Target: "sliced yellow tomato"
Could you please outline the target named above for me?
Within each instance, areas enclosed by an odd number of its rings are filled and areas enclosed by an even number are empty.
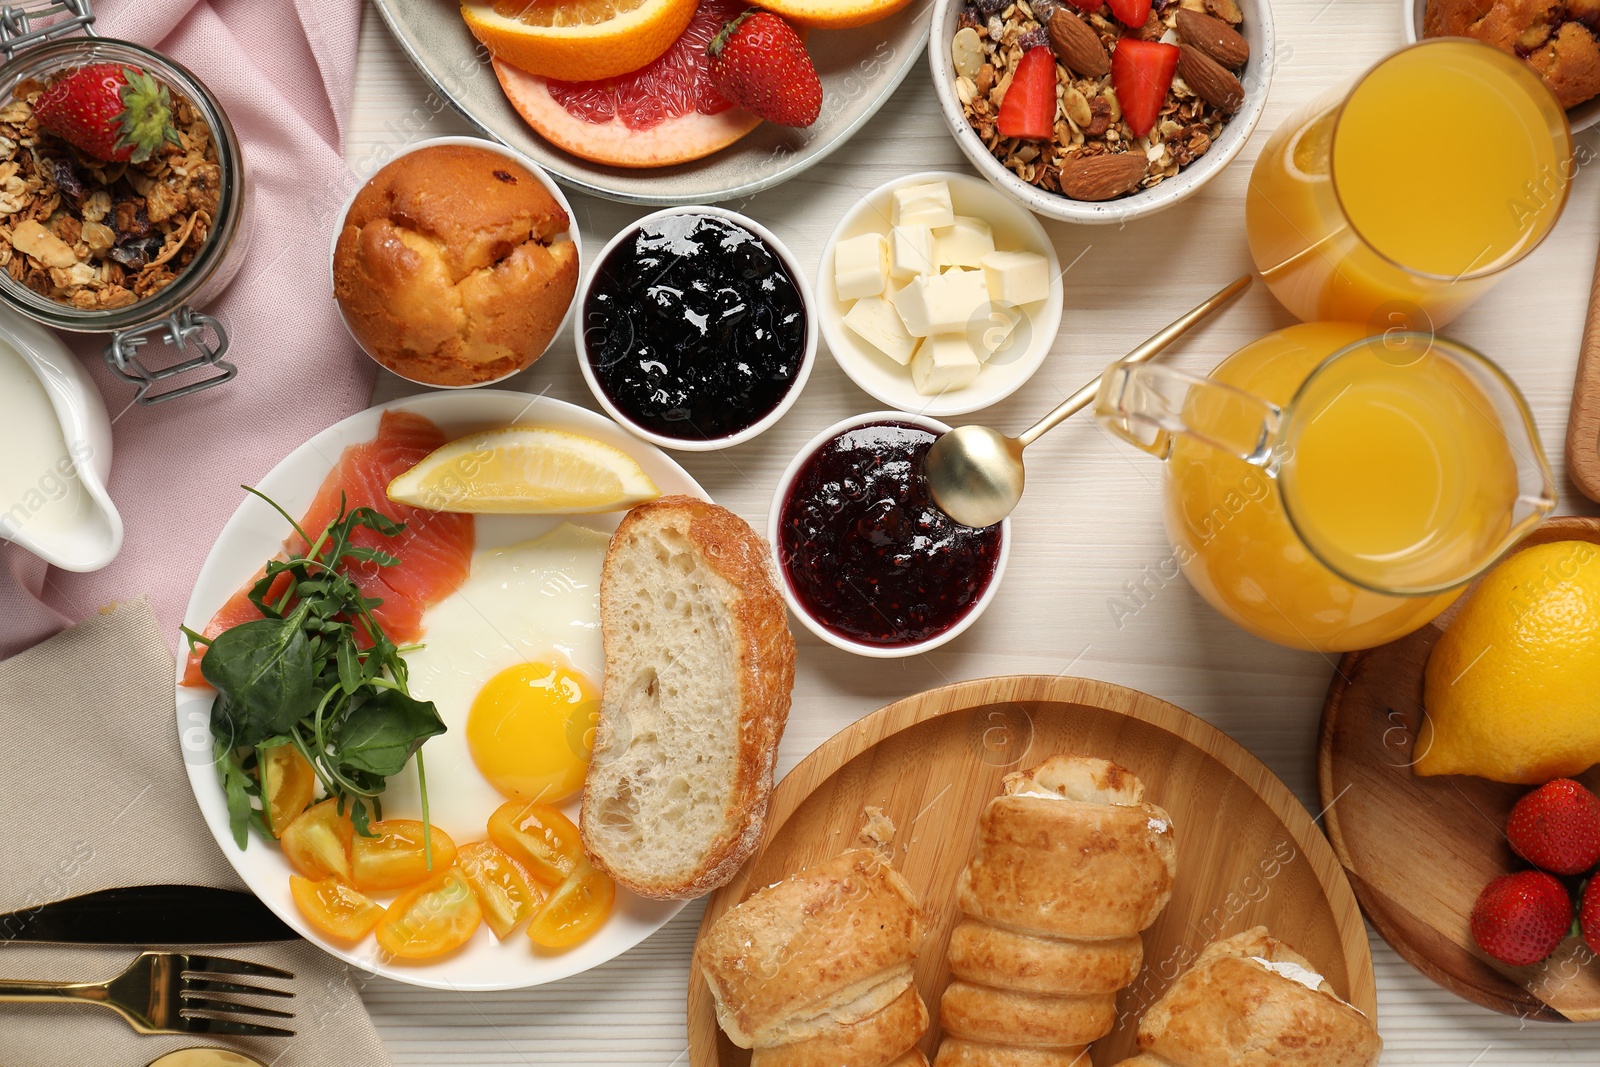
[[[482,909],[460,869],[452,867],[439,873],[399,896],[391,903],[376,926],[377,941],[381,949],[390,956],[408,959],[430,959],[454,950],[470,939],[482,920]]]
[[[320,880],[335,874],[347,882],[352,880],[351,853],[352,825],[348,817],[337,812],[337,800],[330,798],[306,810],[289,822],[281,837],[281,846],[286,857],[300,874],[312,880]]]
[[[436,825],[431,827],[432,861],[430,866],[424,849],[424,824],[418,820],[388,819],[370,823],[368,828],[373,837],[356,835],[353,840],[353,883],[356,888],[369,892],[403,889],[416,885],[454,864],[457,850],[453,840]]]
[[[615,885],[609,876],[591,866],[587,859],[580,859],[576,867],[534,914],[527,931],[529,938],[538,946],[549,949],[567,949],[585,940],[601,926],[610,913],[615,899]]]
[[[382,907],[335,876],[316,881],[297,875],[290,875],[291,894],[302,915],[317,930],[328,937],[346,941],[359,941],[370,933],[385,913]]]
[[[538,882],[531,879],[514,859],[490,841],[484,840],[462,845],[457,854],[457,863],[483,910],[484,920],[502,941],[543,902],[547,893]]]
[[[280,838],[291,821],[305,810],[312,800],[316,782],[315,772],[309,763],[292,743],[257,750],[259,782],[263,798],[264,818],[274,837]]]
[[[574,871],[584,855],[578,828],[557,809],[549,805],[522,801],[510,801],[497,808],[488,821],[488,834],[493,843],[523,865],[534,878],[549,886],[557,886]]]

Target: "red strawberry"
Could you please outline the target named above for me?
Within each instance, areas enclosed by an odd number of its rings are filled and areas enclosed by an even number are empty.
[[[1137,29],[1143,27],[1147,23],[1153,0],[1105,0],[1115,17],[1129,27]]]
[[[1523,796],[1514,806],[1507,823],[1507,837],[1513,849],[1527,861],[1542,869],[1558,875],[1574,875],[1584,873],[1600,862],[1600,800],[1580,783],[1567,779],[1556,779]]]
[[[1584,890],[1578,916],[1578,924],[1581,935],[1588,947],[1596,953],[1600,953],[1600,874],[1589,880]]]
[[[714,84],[728,100],[765,120],[786,126],[805,127],[815,122],[820,113],[822,94],[821,82],[798,34],[778,15],[752,8],[728,23],[708,45],[709,73]]]
[[[107,161],[145,162],[163,143],[180,144],[173,120],[168,90],[140,68],[111,63],[100,63],[81,68],[45,90],[36,102],[36,116],[41,126],[89,155]]]
[[[1482,950],[1495,959],[1514,966],[1532,965],[1548,958],[1570,931],[1573,919],[1572,903],[1564,886],[1549,873],[1529,870],[1501,876],[1490,882],[1480,894],[1471,915],[1471,934]]]
[[[1122,108],[1124,121],[1136,137],[1143,137],[1154,127],[1176,71],[1180,49],[1175,45],[1123,37],[1117,41],[1112,58],[1112,84]]]
[[[1053,137],[1057,102],[1056,90],[1057,82],[1055,55],[1049,47],[1029,49],[1020,60],[1003,98],[997,120],[997,129],[1005,137],[1032,140],[1048,140]]]

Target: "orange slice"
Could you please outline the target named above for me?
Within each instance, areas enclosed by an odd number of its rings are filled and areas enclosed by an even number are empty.
[[[782,16],[798,26],[822,29],[840,29],[856,27],[883,19],[904,9],[911,0],[762,0],[760,6]]]
[[[571,81],[586,81],[609,78],[640,69],[666,52],[685,30],[698,5],[696,0],[498,0],[463,3],[461,12],[470,30],[496,58],[536,75]]]

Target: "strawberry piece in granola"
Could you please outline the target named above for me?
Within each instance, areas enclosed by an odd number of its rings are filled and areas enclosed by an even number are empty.
[[[1143,27],[1148,20],[1152,5],[1152,0],[1105,0],[1113,15],[1126,26],[1136,29]]]
[[[1112,84],[1122,108],[1124,121],[1135,136],[1144,137],[1154,128],[1177,68],[1180,52],[1178,46],[1126,37],[1118,39],[1112,58]]]
[[[1056,59],[1050,48],[1033,48],[1026,52],[1016,68],[1012,81],[1003,98],[997,120],[997,128],[1004,137],[1030,140],[1050,140],[1053,135],[1057,107],[1056,84]]]

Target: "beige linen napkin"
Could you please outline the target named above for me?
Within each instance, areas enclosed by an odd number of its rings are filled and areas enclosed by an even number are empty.
[[[109,887],[164,883],[243,887],[201,818],[186,775],[175,724],[172,658],[147,602],[140,600],[96,616],[0,665],[0,913]],[[266,964],[293,972],[294,999],[262,1002],[296,1012],[294,1039],[248,1039],[201,1035],[139,1037],[114,1013],[93,1006],[0,1004],[0,1061],[11,1067],[141,1067],[165,1052],[189,1046],[233,1047],[275,1067],[385,1067],[389,1062],[359,997],[357,978],[340,962],[304,940],[266,945],[205,947],[196,951]],[[72,981],[101,980],[120,972],[138,950],[0,943],[0,977]]]

